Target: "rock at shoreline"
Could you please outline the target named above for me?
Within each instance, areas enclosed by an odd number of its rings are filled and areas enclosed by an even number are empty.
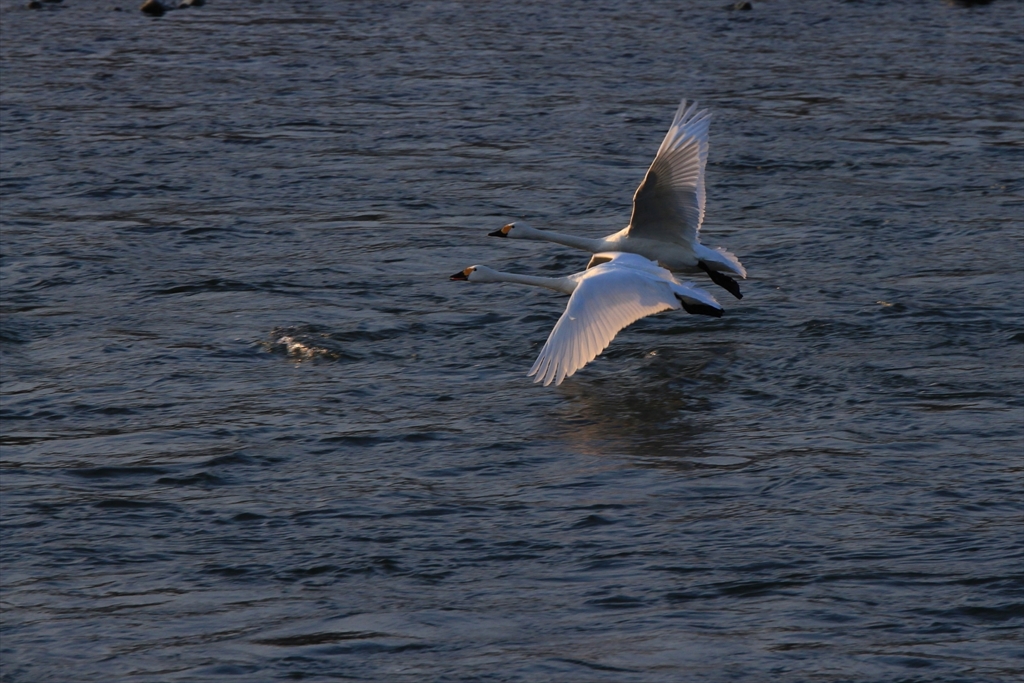
[[[146,0],[140,8],[140,11],[145,14],[150,16],[157,17],[163,16],[167,10],[158,0]]]

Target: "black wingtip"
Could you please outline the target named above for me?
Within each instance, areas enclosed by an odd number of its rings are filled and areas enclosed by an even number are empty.
[[[723,288],[739,300],[743,298],[739,285],[734,279],[720,272],[710,269],[705,262],[699,260],[698,266],[707,273],[713,282]]]
[[[697,315],[705,315],[718,318],[722,317],[724,310],[707,304],[692,304],[682,300],[679,300],[683,308],[687,313]]]

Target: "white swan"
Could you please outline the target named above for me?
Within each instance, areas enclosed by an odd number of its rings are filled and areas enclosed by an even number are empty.
[[[634,254],[618,253],[603,253],[594,255],[586,270],[564,277],[538,277],[497,271],[482,265],[470,266],[449,279],[476,282],[511,282],[544,287],[571,295],[565,311],[551,332],[528,376],[534,376],[546,386],[553,381],[557,385],[583,367],[603,351],[620,330],[639,319],[662,311],[684,309],[689,313],[721,317],[723,310],[713,296],[693,285],[681,283],[669,272],[650,260]]]
[[[707,110],[697,110],[696,102],[689,106],[684,98],[651,166],[633,197],[633,210],[629,225],[621,231],[600,239],[593,239],[536,229],[521,221],[509,223],[489,236],[548,241],[596,253],[611,251],[635,253],[657,262],[672,271],[692,272],[703,271],[716,283],[738,298],[742,298],[738,283],[727,272],[746,279],[746,270],[735,255],[721,248],[709,248],[699,243],[699,231],[705,212],[704,172],[708,153],[708,133],[711,115]]]

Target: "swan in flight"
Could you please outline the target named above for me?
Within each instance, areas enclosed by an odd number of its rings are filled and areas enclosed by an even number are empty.
[[[536,229],[521,221],[510,223],[489,235],[495,237],[548,241],[596,253],[615,251],[639,254],[673,271],[690,272],[704,271],[714,282],[738,298],[743,298],[738,284],[729,274],[746,278],[746,271],[736,256],[722,248],[708,248],[699,242],[699,232],[705,212],[705,193],[704,174],[708,151],[708,136],[711,114],[706,110],[698,110],[696,102],[688,106],[684,98],[651,166],[633,197],[633,208],[629,226],[600,240]]]
[[[689,313],[721,317],[723,310],[713,296],[693,285],[681,283],[667,270],[641,256],[625,253],[603,253],[594,255],[584,271],[563,277],[538,277],[497,271],[482,265],[471,266],[451,276],[450,280],[464,280],[472,282],[511,282],[549,288],[571,296],[565,311],[551,332],[528,376],[534,376],[546,386],[553,382],[557,385],[602,353],[619,331],[639,319],[662,311],[684,309]]]

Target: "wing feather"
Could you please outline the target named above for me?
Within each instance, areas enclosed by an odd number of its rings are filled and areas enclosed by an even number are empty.
[[[604,350],[620,330],[639,319],[662,311],[681,308],[671,283],[645,272],[610,264],[603,264],[585,271],[569,301],[565,311],[551,332],[529,374],[546,386],[553,382],[557,385],[591,361]]]
[[[692,245],[698,241],[698,233],[704,216],[705,204],[704,174],[708,152],[708,137],[711,115],[707,110],[697,110],[697,103],[689,105],[683,100],[648,172],[634,195],[629,231],[631,237],[646,238]]]

